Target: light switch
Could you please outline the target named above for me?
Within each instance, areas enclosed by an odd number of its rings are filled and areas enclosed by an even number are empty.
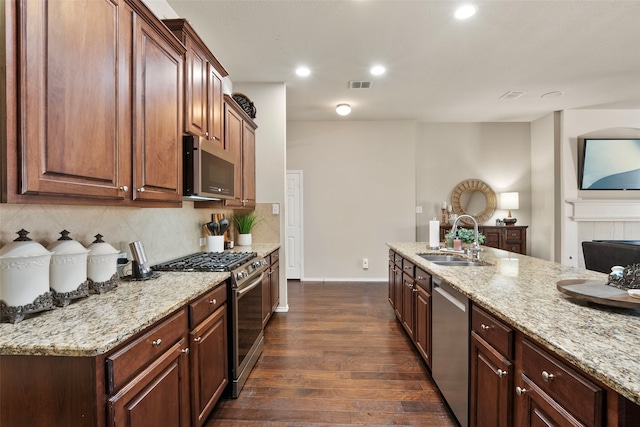
[[[275,203],[276,204],[272,204],[272,214],[275,215],[279,215],[279,204]]]

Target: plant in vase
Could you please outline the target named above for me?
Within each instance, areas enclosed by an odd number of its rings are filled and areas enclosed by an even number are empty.
[[[469,244],[474,242],[474,230],[468,228],[458,227],[457,233],[452,230],[445,234],[445,240],[447,248],[453,248],[453,240],[457,238],[463,243]],[[485,240],[485,236],[479,232],[478,235],[478,244],[484,244]]]
[[[258,222],[258,216],[254,213],[247,213],[247,214],[234,215],[234,222],[237,228],[238,236],[237,244],[241,246],[247,246],[252,244],[252,238],[251,231]]]

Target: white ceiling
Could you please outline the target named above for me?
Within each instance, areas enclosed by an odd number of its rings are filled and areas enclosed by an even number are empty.
[[[458,21],[452,16],[458,1],[402,0],[166,0],[178,14],[189,21],[226,69],[232,82],[285,82],[287,89],[287,120],[414,120],[428,122],[479,122],[530,121],[556,110],[580,108],[640,108],[640,0],[579,1],[515,0],[472,1],[478,8],[477,15],[466,21]],[[373,80],[372,89],[348,89],[349,80]],[[354,111],[344,119],[335,114],[337,103],[350,103]],[[375,63],[385,64],[388,73],[381,77],[370,76],[368,68]],[[295,76],[294,67],[305,64],[312,69],[312,75],[306,78]],[[519,99],[498,99],[508,91],[525,91]],[[563,97],[542,99],[541,95],[554,91],[565,91]]]

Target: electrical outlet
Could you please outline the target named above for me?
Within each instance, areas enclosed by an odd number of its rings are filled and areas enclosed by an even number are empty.
[[[274,215],[278,215],[280,210],[279,208],[279,204],[275,203],[276,204],[272,204],[272,214]]]
[[[416,206],[416,214],[420,214],[423,213],[423,209],[422,206]]]
[[[364,269],[368,269],[369,267],[369,263],[367,258],[363,258],[362,261],[362,268]]]
[[[200,238],[199,241],[199,245],[200,247],[205,246],[206,242],[206,239],[204,238]]]

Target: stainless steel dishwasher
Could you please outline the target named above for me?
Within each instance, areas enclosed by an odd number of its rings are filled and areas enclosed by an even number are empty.
[[[432,376],[452,411],[462,427],[468,427],[469,377],[469,301],[467,297],[454,289],[440,278],[433,277],[432,312]]]

